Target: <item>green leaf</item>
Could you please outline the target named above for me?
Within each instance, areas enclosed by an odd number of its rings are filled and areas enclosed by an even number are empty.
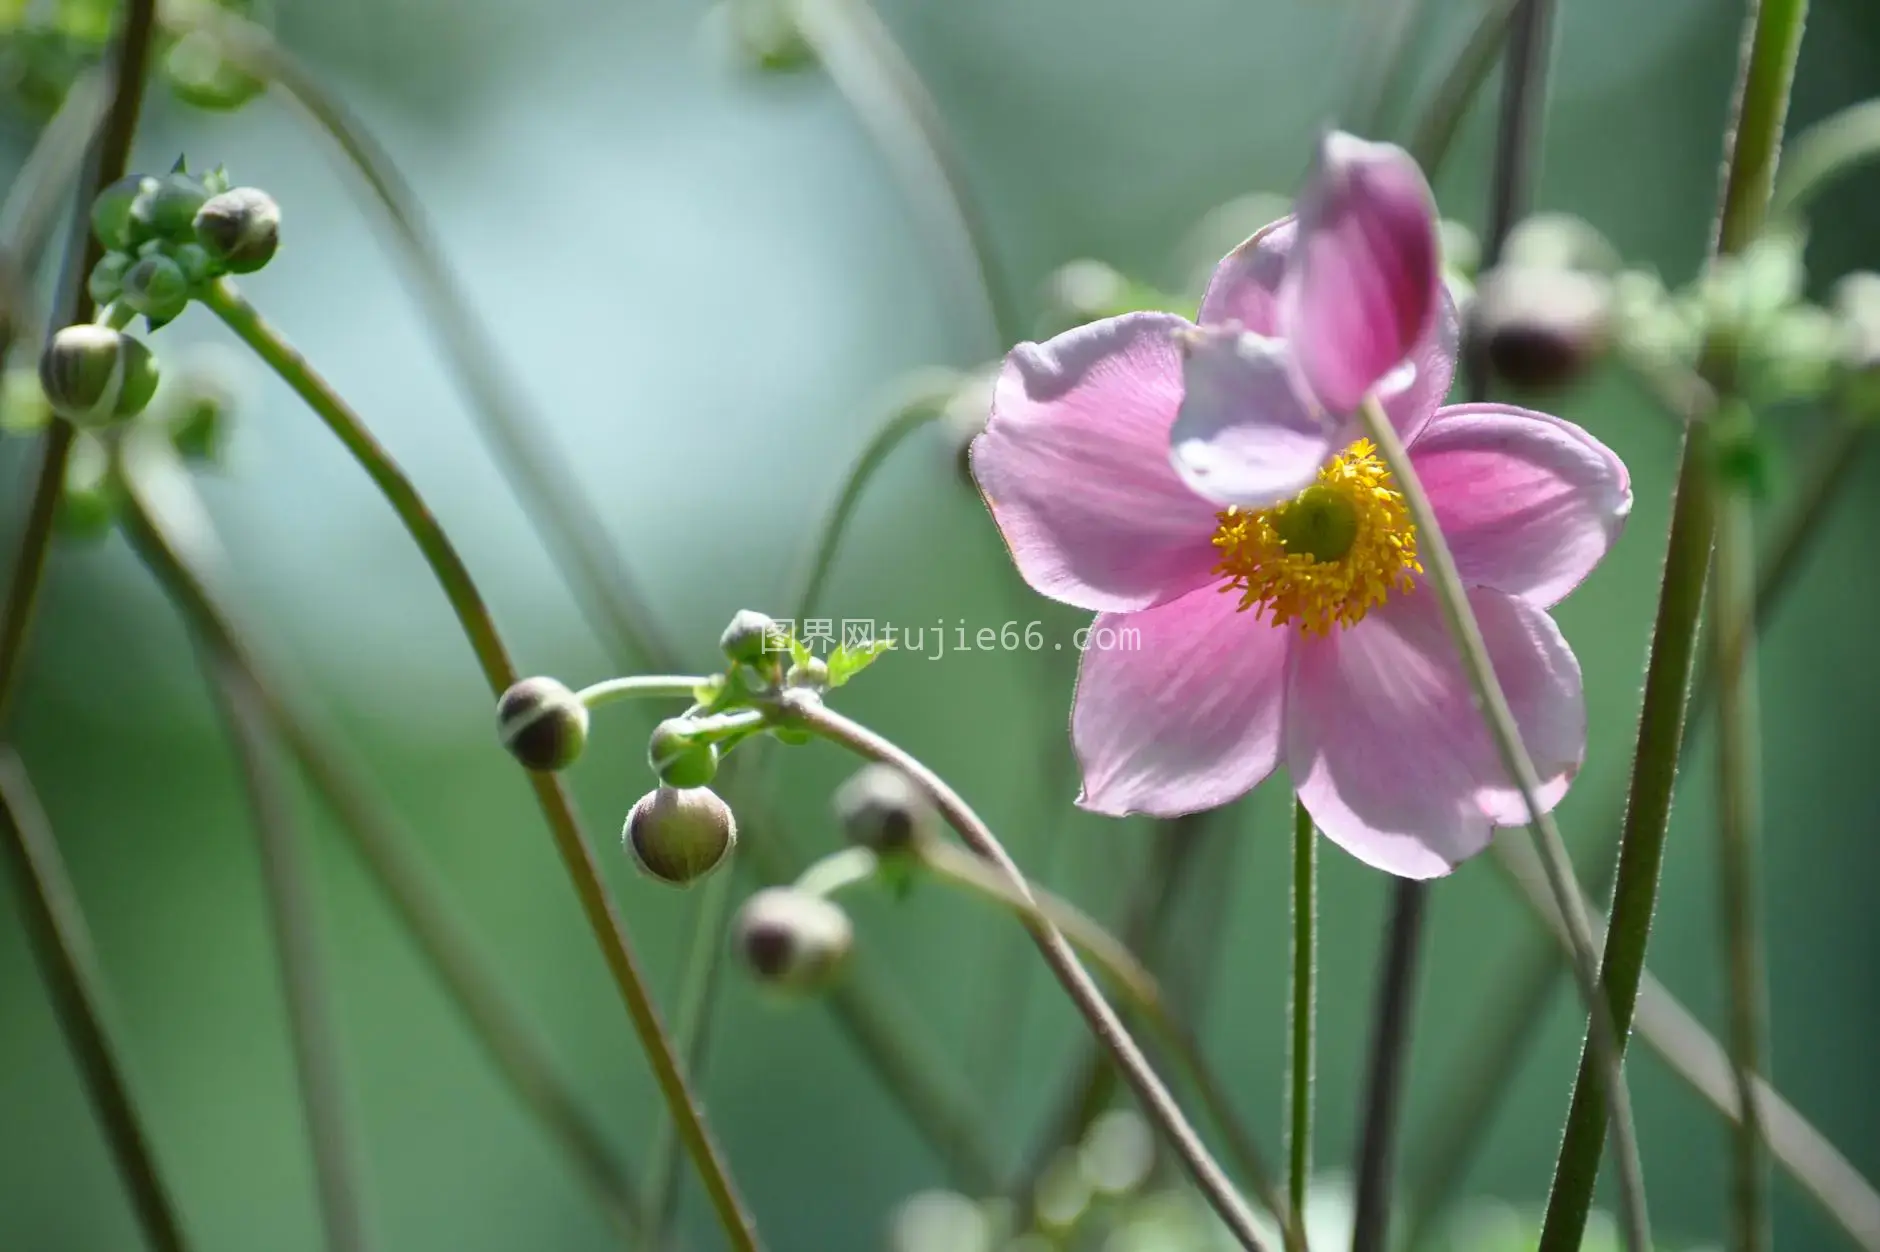
[[[787,641],[791,657],[794,664],[806,666],[816,658],[808,646],[792,634]]]
[[[847,644],[838,648],[830,657],[828,663],[829,685],[832,688],[841,686],[872,663],[881,655],[894,647],[890,639],[873,640],[852,650]]]

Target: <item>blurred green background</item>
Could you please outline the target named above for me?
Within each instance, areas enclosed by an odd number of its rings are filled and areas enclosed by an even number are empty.
[[[281,5],[278,31],[376,131],[413,183],[456,267],[673,634],[701,667],[734,609],[771,609],[894,379],[923,364],[977,367],[998,349],[854,115],[819,73],[757,74],[686,0],[325,0]],[[92,921],[158,1151],[199,1249],[305,1252],[321,1243],[256,858],[230,754],[178,620],[120,540],[57,551],[12,736],[39,784]],[[364,477],[285,389],[246,363],[247,401],[225,470],[203,482],[245,612],[370,766],[620,1150],[641,1152],[658,1099],[522,779],[493,741],[490,702],[430,575]],[[1216,205],[1253,191],[1291,191],[1315,133],[1353,94],[1359,35],[1382,19],[1358,0],[882,0],[881,12],[932,89],[1026,317],[1043,317],[1046,276],[1087,255],[1175,291],[1192,283],[1191,229]],[[1871,452],[1766,640],[1767,910],[1775,1083],[1868,1176],[1880,1175],[1873,752],[1880,730],[1871,624],[1879,462]],[[480,578],[524,669],[587,683],[609,669],[488,457],[393,262],[320,141],[272,99],[230,116],[198,113],[152,91],[136,164],[218,163],[283,204],[286,246],[245,289],[352,401],[421,484]],[[611,1246],[592,1202],[499,1084],[316,805],[307,804],[371,1220],[382,1247],[408,1252]],[[1741,6],[1716,0],[1575,0],[1561,6],[1539,206],[1588,216],[1634,261],[1683,282],[1704,252]],[[874,1248],[894,1203],[943,1176],[818,1003],[775,1002],[728,976],[704,1086],[717,1130],[773,1248]],[[1153,829],[1079,814],[1049,764],[1071,697],[1071,649],[889,657],[840,700],[953,779],[1041,878],[1108,914],[1137,881]],[[939,889],[855,904],[861,963],[916,1007],[921,1026],[977,1087],[1009,1163],[1029,1148],[1081,1041],[1079,1024],[1013,924]],[[6,893],[0,906],[0,1247],[31,1252],[132,1248],[139,1239]],[[938,426],[907,444],[870,490],[829,591],[828,614],[897,624],[1039,622],[1055,641],[1081,623],[1020,585]],[[1582,859],[1603,857],[1631,747],[1677,435],[1623,380],[1602,380],[1561,404],[1632,466],[1638,505],[1615,555],[1558,615],[1585,668],[1593,733],[1587,766],[1561,817]],[[1209,952],[1187,949],[1209,1046],[1266,1145],[1279,1146],[1286,974],[1285,796],[1270,786],[1237,809],[1183,913],[1227,918]],[[1530,925],[1487,862],[1472,862],[1436,891],[1401,1158],[1408,1169],[1445,1114],[1436,1084],[1496,1008],[1506,957]],[[1350,1161],[1386,881],[1327,845],[1323,863],[1319,1163],[1332,1171]],[[609,708],[572,779],[635,942],[670,1002],[694,897],[638,879],[612,839],[647,777],[644,710]],[[1631,1068],[1655,1223],[1668,1247],[1719,1238],[1727,1175],[1720,1121],[1642,1048]],[[1713,1026],[1722,1020],[1705,734],[1677,808],[1650,963]],[[1582,1030],[1566,983],[1468,1181],[1469,1193],[1536,1205],[1545,1195]],[[1880,12],[1866,0],[1816,0],[1793,120],[1809,121],[1880,86]],[[827,798],[851,765],[822,745],[786,754],[779,807],[818,850],[834,846]],[[1817,284],[1880,259],[1863,176],[1829,202],[1810,253]],[[1493,119],[1478,108],[1436,185],[1446,215],[1480,225]],[[0,442],[0,536],[11,553],[36,457],[18,440]],[[1844,1246],[1786,1178],[1776,1184],[1782,1249]],[[1416,36],[1428,65],[1458,38],[1476,6],[1452,0]],[[192,309],[158,344],[228,342],[208,314]],[[718,1246],[709,1213],[688,1180],[683,1220],[694,1247]],[[9,172],[30,146],[35,121],[18,111],[0,121]],[[1785,446],[1815,433],[1802,415],[1783,422]]]

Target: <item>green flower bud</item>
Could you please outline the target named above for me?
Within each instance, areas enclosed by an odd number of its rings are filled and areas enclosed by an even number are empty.
[[[32,435],[43,431],[50,422],[54,414],[35,371],[29,368],[15,368],[7,371],[0,379],[0,435],[11,434]]]
[[[649,764],[662,783],[675,788],[697,788],[707,785],[717,773],[718,749],[715,744],[695,738],[690,722],[683,718],[673,718],[660,723],[651,736],[648,752]]]
[[[643,872],[660,881],[681,886],[694,883],[722,863],[737,842],[736,820],[729,806],[714,792],[704,787],[684,789],[663,785],[639,799],[630,811],[623,830],[623,843]]]
[[[1505,242],[1500,258],[1500,265],[1583,271],[1610,274],[1621,269],[1621,260],[1617,251],[1598,229],[1579,217],[1564,213],[1544,212],[1530,215],[1515,226]]]
[[[92,300],[99,307],[107,306],[117,299],[122,291],[122,281],[125,273],[133,263],[133,259],[125,253],[112,251],[103,255],[88,276],[87,289]]]
[[[790,989],[807,990],[826,984],[838,971],[853,945],[853,929],[845,912],[828,900],[788,886],[762,890],[749,897],[734,922],[734,946],[751,973],[763,982]]]
[[[194,229],[197,240],[212,258],[234,273],[241,274],[256,271],[266,265],[275,253],[279,241],[280,212],[277,203],[264,192],[254,188],[238,187],[210,198],[194,216]]]
[[[160,177],[146,178],[130,208],[130,234],[137,240],[160,239],[179,243],[190,238],[197,213],[209,196],[199,181],[178,169]]]
[[[820,691],[828,688],[830,675],[828,664],[820,658],[811,656],[805,661],[791,665],[785,676],[785,686]]]
[[[720,646],[726,657],[735,663],[758,664],[769,649],[774,648],[781,639],[781,628],[775,620],[764,614],[746,609],[736,613],[721,635]]]
[[[497,712],[498,732],[503,746],[526,768],[540,772],[560,771],[574,762],[585,747],[589,725],[589,711],[566,685],[550,677],[531,677],[515,683],[499,699]]]
[[[181,267],[167,256],[158,254],[144,257],[130,266],[123,274],[121,298],[125,305],[146,316],[155,325],[171,321],[183,312],[189,301],[190,284]]]
[[[172,369],[164,400],[167,430],[173,447],[187,460],[202,462],[219,461],[226,444],[239,397],[232,369],[218,356],[197,356]]]
[[[883,855],[904,852],[934,833],[938,817],[929,795],[901,771],[885,765],[871,764],[853,775],[834,795],[834,808],[847,840]]]
[[[236,110],[264,92],[267,83],[242,71],[223,56],[219,42],[208,31],[198,30],[187,33],[172,46],[164,62],[163,72],[172,92],[186,103],[205,110],[227,112]]]
[[[41,386],[55,411],[77,424],[95,426],[136,415],[147,406],[158,384],[158,370],[154,356],[141,341],[109,327],[83,324],[64,328],[55,335],[41,356],[39,370]]]
[[[1604,352],[1610,341],[1613,303],[1611,283],[1604,277],[1583,271],[1518,265],[1498,267],[1481,276],[1470,312],[1469,334],[1498,377],[1523,390],[1556,389],[1579,378]]]
[[[217,266],[206,250],[198,243],[188,242],[176,245],[169,249],[169,255],[181,270],[192,288],[216,276]]]
[[[88,432],[81,432],[73,442],[68,458],[64,482],[55,519],[60,531],[69,538],[83,541],[101,538],[110,532],[115,523],[121,501],[121,488],[114,471],[110,451],[102,440]]]
[[[805,69],[815,64],[815,52],[803,35],[792,4],[785,0],[722,0],[715,13],[716,20],[722,24],[736,54],[754,67],[767,72],[784,73]]]
[[[112,250],[127,250],[133,245],[131,211],[146,179],[143,175],[131,174],[119,179],[102,190],[92,203],[91,218],[94,235],[105,248]]]

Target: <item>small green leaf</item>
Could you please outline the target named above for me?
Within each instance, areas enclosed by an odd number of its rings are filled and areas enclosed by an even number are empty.
[[[832,688],[841,686],[872,663],[881,655],[894,647],[890,639],[881,639],[869,642],[853,649],[845,644],[837,649],[831,656],[828,663],[829,685]]]
[[[787,641],[793,663],[797,665],[806,665],[815,659],[814,654],[807,645],[792,634]]]

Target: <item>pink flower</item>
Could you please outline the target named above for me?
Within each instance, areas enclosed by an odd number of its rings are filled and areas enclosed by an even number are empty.
[[[1547,611],[1592,570],[1617,537],[1632,500],[1625,466],[1579,427],[1540,413],[1498,404],[1439,407],[1453,377],[1457,323],[1438,276],[1428,189],[1402,152],[1334,135],[1294,220],[1269,226],[1222,261],[1203,300],[1198,327],[1170,314],[1131,313],[1012,350],[997,385],[990,424],[971,449],[974,474],[1022,575],[1041,594],[1101,613],[1091,637],[1115,644],[1083,655],[1070,727],[1085,780],[1079,804],[1102,813],[1171,816],[1218,806],[1244,794],[1284,763],[1302,801],[1324,833],[1363,861],[1406,878],[1439,876],[1487,845],[1493,826],[1525,822],[1525,804],[1501,768],[1417,559],[1416,532],[1386,470],[1349,415],[1368,391],[1377,394],[1406,443],[1452,549],[1550,807],[1564,794],[1584,755],[1585,715],[1579,665]]]

